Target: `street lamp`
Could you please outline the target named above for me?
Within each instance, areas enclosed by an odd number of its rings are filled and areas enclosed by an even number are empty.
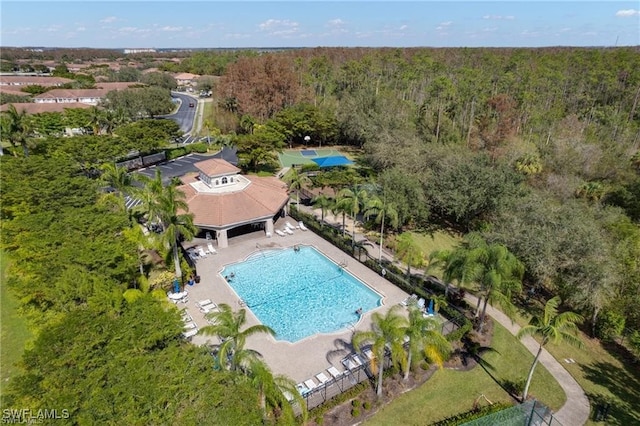
[[[310,137],[310,135],[309,137],[308,135],[304,137],[305,145],[306,147],[311,139]]]

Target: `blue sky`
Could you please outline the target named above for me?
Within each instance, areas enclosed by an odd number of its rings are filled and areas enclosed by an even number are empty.
[[[2,1],[0,5],[0,46],[19,46],[115,48],[135,47],[172,48],[295,47],[339,46],[389,47],[460,47],[620,46],[640,45],[640,2],[636,1],[442,1],[226,1],[131,1],[125,2],[88,0],[67,2],[53,1]]]

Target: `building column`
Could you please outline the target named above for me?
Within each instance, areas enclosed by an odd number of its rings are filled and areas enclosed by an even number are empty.
[[[224,230],[220,230],[216,232],[216,235],[218,243],[218,247],[220,248],[224,248],[228,247],[228,244],[227,231],[225,228]]]
[[[265,220],[265,234],[268,236],[272,236],[274,233],[274,224],[273,219],[269,218],[270,219]]]

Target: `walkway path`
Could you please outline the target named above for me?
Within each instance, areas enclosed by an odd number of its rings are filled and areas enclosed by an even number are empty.
[[[587,422],[590,412],[589,402],[583,390],[577,382],[569,373],[547,350],[543,348],[539,361],[553,376],[565,392],[567,399],[564,405],[554,414],[554,418],[564,426],[582,426]],[[492,318],[506,328],[515,337],[521,327],[510,320],[504,313],[488,304],[487,312]],[[531,337],[526,337],[520,340],[524,346],[534,355],[538,352],[539,344]],[[372,247],[366,246],[373,258],[378,258],[380,247],[376,244]],[[330,214],[324,221],[341,226],[343,219],[334,217]],[[475,296],[467,294],[465,298],[472,306],[476,306],[478,300]],[[347,216],[346,223],[347,231],[353,230],[351,221]],[[383,251],[383,256],[386,260],[393,261],[393,257]],[[356,233],[356,240],[365,239],[364,235]],[[319,216],[318,212],[310,209],[305,209],[309,213]],[[421,273],[422,271],[416,269],[413,273]]]

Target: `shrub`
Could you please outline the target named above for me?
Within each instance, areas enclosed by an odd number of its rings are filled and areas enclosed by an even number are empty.
[[[321,415],[320,415],[316,417],[315,418],[314,420],[317,425],[322,425],[324,422],[324,417]]]
[[[352,417],[356,417],[360,416],[360,412],[359,408],[353,408],[351,411],[351,413]]]
[[[353,401],[352,399],[351,405],[355,408],[361,407],[360,406],[361,404],[359,400],[355,399]]]
[[[625,317],[614,311],[605,311],[600,315],[596,324],[596,336],[603,341],[613,341],[615,338],[620,336],[625,326]]]
[[[363,407],[366,411],[367,410],[371,409],[371,403],[370,401],[366,401],[363,403]]]

